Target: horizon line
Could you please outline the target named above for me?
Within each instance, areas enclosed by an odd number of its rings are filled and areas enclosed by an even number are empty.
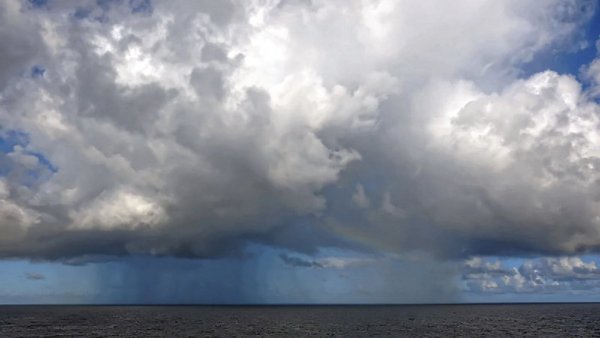
[[[107,307],[111,306],[120,307],[216,307],[308,307],[363,306],[371,307],[382,306],[449,306],[472,305],[550,305],[554,304],[558,305],[563,304],[600,304],[600,301],[537,301],[535,302],[466,302],[444,303],[46,303],[0,303],[0,307],[37,306],[54,306],[58,307],[63,306],[90,306]]]

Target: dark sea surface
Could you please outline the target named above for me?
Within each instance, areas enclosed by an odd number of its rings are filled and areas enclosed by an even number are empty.
[[[253,336],[286,336],[290,337],[319,336],[362,337],[369,336],[438,336],[442,337],[455,336],[550,336],[563,337],[567,336],[600,337],[600,304],[501,304],[497,305],[409,305],[387,306],[0,306],[0,337],[91,336],[156,337]]]

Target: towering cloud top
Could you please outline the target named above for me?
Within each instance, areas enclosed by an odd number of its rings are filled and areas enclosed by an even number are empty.
[[[599,59],[584,68],[585,90],[575,77],[550,71],[529,75],[522,68],[542,55],[586,48],[580,32],[595,10],[595,1],[282,1],[0,1],[0,256],[52,259],[137,254],[210,257],[240,253],[249,241],[305,252],[329,246],[400,253],[422,250],[444,258],[477,254],[570,253],[598,250],[600,243],[600,140],[598,95]]]

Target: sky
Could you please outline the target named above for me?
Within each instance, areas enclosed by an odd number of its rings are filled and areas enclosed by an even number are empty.
[[[54,303],[143,304],[416,303],[600,301],[600,3],[596,0],[468,0],[444,1],[248,0],[153,1],[149,0],[0,0],[0,304]]]

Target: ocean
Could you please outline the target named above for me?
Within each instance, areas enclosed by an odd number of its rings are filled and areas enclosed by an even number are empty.
[[[494,304],[448,305],[298,306],[0,306],[0,337],[18,337],[81,336],[100,337],[200,337],[267,336],[282,337],[325,336],[354,337],[381,336],[407,337],[492,336],[594,337],[600,337],[600,304],[562,304]]]

